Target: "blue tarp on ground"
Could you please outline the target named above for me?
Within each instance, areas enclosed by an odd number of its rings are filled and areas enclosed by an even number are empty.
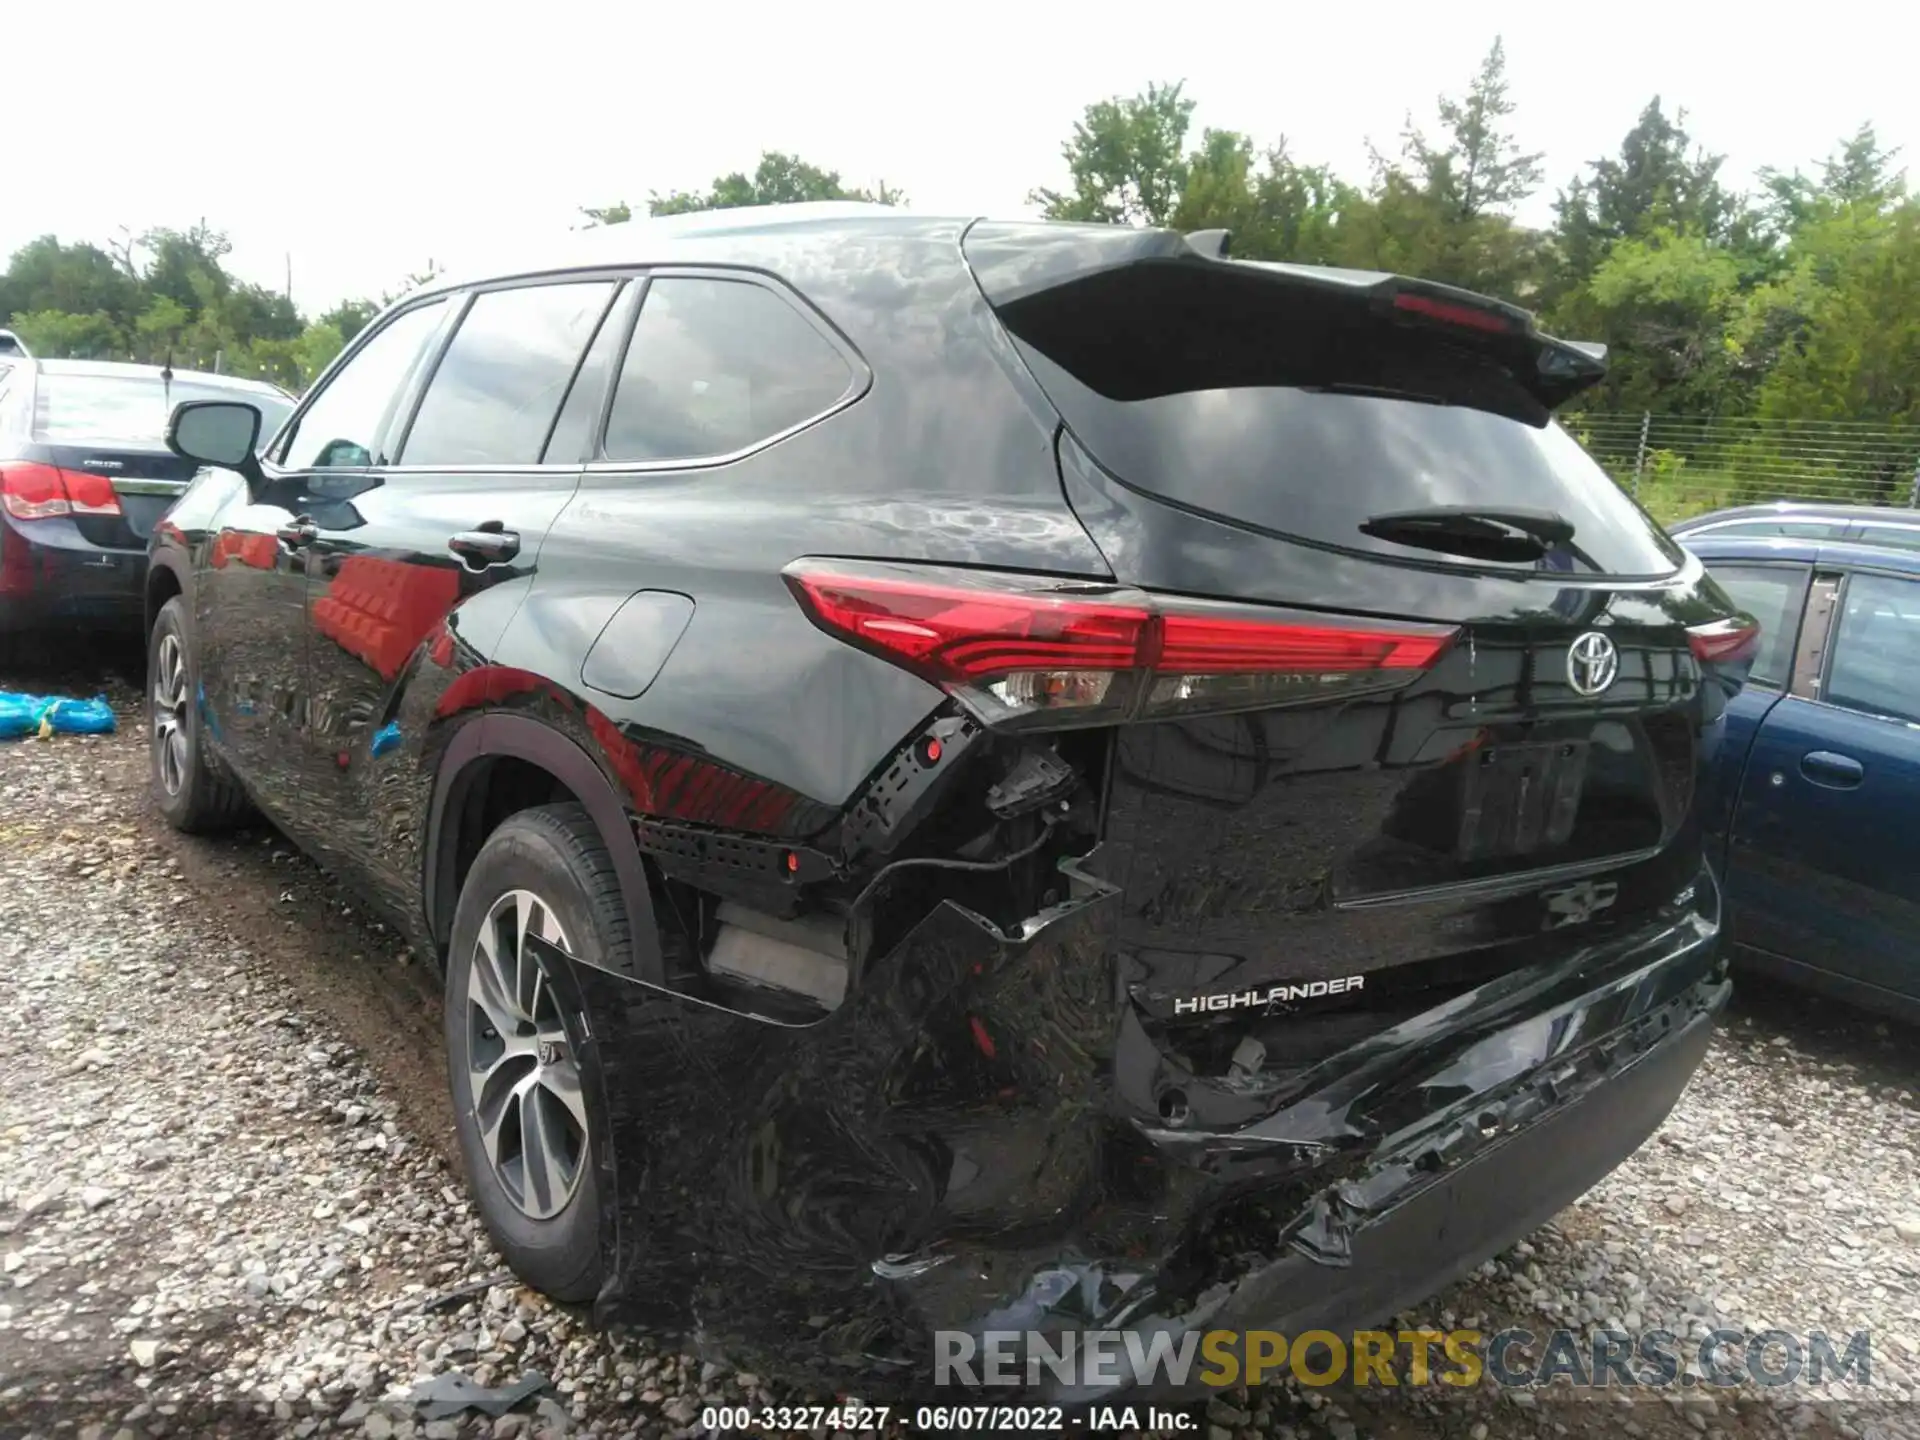
[[[113,713],[104,696],[84,700],[0,691],[0,739],[12,739],[35,735],[64,734],[100,734],[113,732],[116,726]]]

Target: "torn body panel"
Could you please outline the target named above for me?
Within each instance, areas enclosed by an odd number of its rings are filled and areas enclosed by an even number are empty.
[[[1425,1294],[1564,1206],[1632,1150],[1667,1112],[1697,1060],[1702,1025],[1726,998],[1715,954],[1719,897],[1703,871],[1687,906],[1667,921],[1486,982],[1308,1069],[1213,1078],[1191,1073],[1150,1038],[1128,985],[1142,962],[1118,943],[1120,899],[1095,854],[1059,866],[1067,897],[1013,927],[943,902],[862,976],[840,1007],[813,1025],[772,1024],[577,966],[574,972],[605,1082],[605,1238],[616,1261],[600,1310],[677,1330],[702,1347],[810,1383],[876,1395],[926,1382],[936,1330],[1139,1328],[1143,1333],[1334,1314],[1360,1324]],[[1485,1216],[1452,1220],[1461,1185],[1487,1200]],[[1564,1116],[1578,1112],[1581,1146],[1567,1153]],[[1508,1164],[1542,1145],[1565,1162]]]

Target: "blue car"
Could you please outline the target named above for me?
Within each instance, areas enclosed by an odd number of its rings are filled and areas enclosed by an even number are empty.
[[[1881,543],[1697,531],[1678,535],[1738,603],[1760,619],[1764,630],[1748,684],[1730,703],[1703,807],[1711,857],[1723,877],[1735,954],[1753,967],[1886,1013],[1920,1021],[1920,550]]]

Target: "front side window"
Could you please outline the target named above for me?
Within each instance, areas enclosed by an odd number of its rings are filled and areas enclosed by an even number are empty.
[[[845,357],[788,302],[767,288],[751,282],[688,276],[656,278],[648,288],[616,386],[604,447],[605,458],[616,461],[667,461],[727,456],[759,444],[818,416],[847,396],[855,376]]]
[[[1887,576],[1856,574],[1847,583],[1833,646],[1833,655],[1824,698],[1833,705],[1867,714],[1920,723],[1920,581]]]
[[[281,448],[281,463],[291,469],[363,467],[387,461],[374,452],[425,345],[443,319],[445,300],[437,299],[401,313],[368,339],[331,377],[296,421]]]
[[[1749,677],[1751,683],[1784,689],[1789,676],[1809,572],[1805,567],[1712,565],[1707,568],[1739,608],[1753,615],[1761,625],[1760,647]]]
[[[446,349],[432,377],[402,447],[399,463],[409,466],[528,465],[539,462],[569,386],[616,286],[610,280],[530,286],[478,293]]]

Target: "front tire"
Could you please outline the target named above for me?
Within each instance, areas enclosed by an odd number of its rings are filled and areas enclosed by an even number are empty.
[[[147,673],[147,711],[150,760],[150,787],[160,812],[175,829],[192,834],[230,828],[247,817],[251,808],[239,787],[217,773],[204,749],[199,704],[198,674],[192,650],[184,601],[177,595],[162,605],[148,640]]]
[[[630,958],[628,922],[611,858],[584,806],[565,804],[522,811],[501,824],[481,847],[462,888],[452,928],[445,998],[445,1036],[456,1126],[468,1182],[487,1230],[510,1267],[523,1281],[561,1302],[588,1301],[598,1293],[604,1272],[598,1150],[607,1143],[598,1112],[599,1079],[591,1049],[583,1050],[574,977],[567,959],[618,969]]]

